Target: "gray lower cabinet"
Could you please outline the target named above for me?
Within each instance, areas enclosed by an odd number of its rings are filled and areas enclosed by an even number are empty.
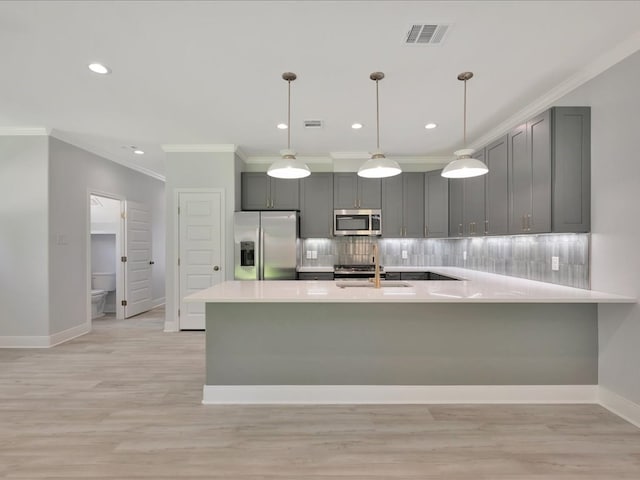
[[[509,199],[508,156],[508,135],[505,136],[493,142],[485,148],[485,161],[489,170],[485,177],[485,217],[484,234],[489,235],[501,235],[509,233]]]
[[[553,171],[552,194],[553,203],[552,212],[552,232],[590,232],[590,226],[590,107],[557,107],[552,109],[552,167]]]
[[[543,233],[551,231],[551,111],[546,111],[509,133],[508,137],[509,153],[509,180],[511,195],[509,221],[509,233]]]
[[[334,272],[298,272],[298,280],[334,280]]]
[[[265,210],[269,209],[280,210],[299,210],[299,180],[295,179],[278,179],[270,177],[266,173],[252,172],[246,172],[241,174],[241,194],[242,210]]]
[[[360,177],[355,173],[334,173],[334,209],[355,209],[359,208],[366,209],[380,209],[382,204],[381,183],[381,179],[369,179]]]
[[[312,173],[311,175],[300,180],[300,234],[301,238],[330,238],[333,234],[333,173]]]
[[[383,237],[392,238],[422,238],[424,234],[424,173],[404,173],[396,176],[383,179],[382,184],[382,225]]]
[[[441,176],[441,170],[427,172],[424,177],[424,197],[425,201],[424,212],[425,216],[424,221],[424,227],[425,237],[432,238],[441,238],[449,236],[449,182],[447,178]]]

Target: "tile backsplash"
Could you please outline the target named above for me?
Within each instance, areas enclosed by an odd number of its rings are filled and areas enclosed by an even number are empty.
[[[374,242],[378,242],[381,253],[381,264],[385,266],[452,266],[531,279],[580,288],[589,288],[589,234],[542,234],[454,239],[379,239],[368,237],[341,237],[333,239],[303,239],[301,249],[302,266],[330,266],[336,264],[355,264],[372,263],[371,247]],[[552,257],[558,257],[560,268],[556,271],[552,271]]]

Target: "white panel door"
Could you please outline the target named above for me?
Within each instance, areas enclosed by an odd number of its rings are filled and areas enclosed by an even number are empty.
[[[152,293],[151,289],[152,275],[152,249],[151,216],[148,206],[136,202],[126,201],[126,230],[125,234],[126,242],[126,259],[125,278],[126,292],[125,319],[152,309]]]
[[[185,303],[183,298],[190,294],[210,287],[224,280],[223,264],[224,258],[224,248],[223,205],[222,192],[206,192],[190,193],[180,192],[179,197],[179,291],[180,298],[179,307],[179,330],[205,330],[205,303]]]

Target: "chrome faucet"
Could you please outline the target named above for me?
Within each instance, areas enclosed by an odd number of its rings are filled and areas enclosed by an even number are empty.
[[[379,254],[378,245],[374,243],[372,247],[373,254],[375,266],[373,282],[374,284],[374,288],[381,288],[380,269]]]

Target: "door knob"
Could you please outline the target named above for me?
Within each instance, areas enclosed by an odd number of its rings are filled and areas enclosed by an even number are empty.
[[[154,265],[155,263],[152,259],[149,263],[150,265]]]
[[[217,265],[213,267],[214,272],[215,271],[219,271],[220,270],[219,265],[218,267]]]

